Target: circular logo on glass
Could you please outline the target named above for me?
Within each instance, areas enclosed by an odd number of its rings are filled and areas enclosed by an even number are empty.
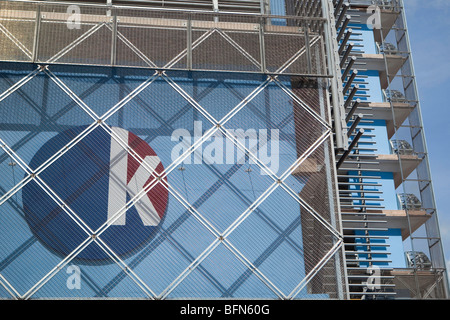
[[[154,174],[159,175],[165,170],[159,158],[149,144],[134,134],[118,127],[112,127],[115,138],[102,128],[98,127],[90,133],[51,164],[39,175],[48,187],[86,224],[94,231],[108,223],[108,227],[100,236],[104,243],[121,258],[125,258],[135,253],[153,238],[161,221],[164,217],[168,202],[168,191],[160,182],[145,192],[144,188],[155,181]],[[47,249],[61,256],[67,256],[90,236],[63,209],[37,182],[31,181],[23,187],[22,197],[26,220],[32,232]],[[60,133],[45,143],[36,153],[30,163],[30,168],[37,168],[65,146],[87,127],[77,127]],[[95,243],[91,243],[76,256],[75,260],[87,262],[111,261],[108,254]],[[127,207],[127,203],[142,192],[146,193],[122,214],[118,215],[120,211]],[[127,152],[127,147],[131,148],[135,152]],[[144,158],[145,166],[139,160]]]

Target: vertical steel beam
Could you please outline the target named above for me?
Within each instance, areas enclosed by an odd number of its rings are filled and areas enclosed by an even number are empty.
[[[304,25],[305,45],[307,61],[307,68],[308,74],[311,74],[312,72],[312,68],[311,55],[310,48],[309,29],[309,21],[305,21],[304,24]]]
[[[337,175],[335,169],[336,158],[334,153],[329,151],[333,150],[334,142],[333,135],[330,135],[329,139],[325,141],[323,150],[324,154],[324,160],[327,185],[328,202],[330,213],[330,223],[341,234],[343,229],[339,201],[339,193],[338,188],[334,187],[338,185]],[[336,281],[337,297],[340,301],[345,298],[346,279],[345,275],[347,274],[346,266],[343,262],[345,258],[344,246],[341,247],[341,255],[335,254],[334,266]],[[328,114],[328,120],[331,124],[330,114],[324,111],[329,108],[328,89],[324,79],[318,79],[319,89],[319,96],[321,115],[325,120]],[[322,50],[322,56],[326,55]]]
[[[332,2],[329,0],[322,0],[322,16],[327,19],[324,24],[325,41],[327,52],[327,62],[330,73],[334,76],[331,79],[331,88],[333,111],[335,136],[336,148],[339,150],[347,150],[348,146],[346,134],[347,129],[346,126],[345,119],[344,98],[342,90],[341,69],[339,63],[339,58],[336,37],[335,19],[331,9]]]
[[[187,24],[187,51],[186,55],[187,63],[187,68],[188,70],[192,70],[192,18],[190,13],[188,13]]]
[[[218,0],[212,0],[213,7],[213,11],[217,13],[219,12],[219,5]],[[219,18],[218,16],[214,16],[214,22],[219,22]]]
[[[117,42],[118,32],[117,33],[118,28],[117,23],[118,23],[117,16],[117,11],[115,8],[111,8],[111,13],[112,17],[111,18],[112,28],[112,32],[111,51],[111,65],[114,66],[116,65]]]
[[[259,40],[260,50],[261,68],[261,72],[265,73],[266,71],[266,62],[265,45],[264,36],[265,22],[266,18],[261,17],[260,19],[259,30]]]
[[[37,5],[36,11],[36,15],[35,26],[33,44],[32,61],[34,64],[37,60],[38,55],[39,39],[40,34],[41,18],[41,5],[39,2]]]

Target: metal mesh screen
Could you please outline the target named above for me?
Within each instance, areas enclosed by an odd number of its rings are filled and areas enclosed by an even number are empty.
[[[1,21],[0,28],[0,53],[3,61],[28,61],[32,60],[33,56],[34,37],[36,24],[36,18],[37,6],[34,4],[28,4],[22,3],[9,2],[1,4],[0,17]],[[20,12],[23,14],[18,18],[15,12]]]
[[[75,68],[68,66],[49,66],[34,70],[30,64],[27,70],[4,70],[1,75],[2,88],[10,88],[1,95],[2,128],[1,181],[2,243],[0,269],[1,285],[15,297],[30,298],[63,297],[134,297],[173,299],[178,298],[337,298],[342,294],[341,239],[338,229],[332,154],[330,150],[330,127],[322,97],[326,92],[319,83],[298,79],[219,73],[149,73],[144,70],[127,69],[112,73],[110,69]],[[80,277],[81,288],[69,281],[76,275]]]
[[[48,5],[40,8],[39,38],[36,56],[37,61],[52,63],[91,64],[98,64],[102,65],[111,63],[111,44],[112,40],[111,23],[111,17],[108,17],[107,10],[100,8],[82,7],[78,8],[79,12],[79,21],[71,25],[71,17],[74,13],[67,13],[69,7],[62,5]]]
[[[0,60],[14,63],[3,62],[0,74],[0,169],[3,178],[0,182],[0,294],[2,298],[130,298],[175,299],[183,298],[310,299],[344,298],[345,292],[342,252],[343,240],[340,228],[336,193],[332,129],[329,112],[328,87],[319,1],[311,2],[310,17],[226,13],[94,5],[0,1]]]
[[[140,67],[156,69],[169,69],[250,72],[327,76],[324,59],[322,26],[325,21],[318,17],[275,16],[251,14],[236,14],[219,12],[183,11],[158,10],[154,8],[140,8],[86,4],[36,3],[1,1],[0,28],[0,37],[2,45],[0,52],[0,60],[37,62],[49,64],[65,64]]]

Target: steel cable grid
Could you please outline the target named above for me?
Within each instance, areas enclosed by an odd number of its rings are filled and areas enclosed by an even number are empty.
[[[136,101],[138,98],[140,93],[151,87],[147,85],[152,84],[158,83],[154,81],[158,75],[156,73],[155,76],[151,78],[145,83],[137,87],[132,91],[130,95],[124,97],[122,101],[124,103],[117,103],[113,108],[106,112],[102,118],[103,120],[107,119],[107,121],[120,121],[121,117],[119,116],[115,117],[122,111],[126,109],[122,106],[127,106],[128,103]],[[197,103],[198,99],[194,99],[187,94],[179,85],[170,78],[162,74],[160,75],[164,78],[166,82],[188,102],[197,115],[199,114],[203,115],[205,122],[210,121],[210,125],[213,125],[217,123],[217,120],[212,116],[208,110],[204,109],[201,105]],[[84,100],[79,98],[69,87],[65,86],[64,82],[58,80],[58,77],[54,76],[51,72],[47,71],[46,75],[50,77],[56,85],[57,85],[74,101],[73,105],[76,105],[85,111],[89,116],[95,120],[99,120],[101,119],[97,116],[103,113],[91,108],[82,101]],[[265,283],[268,287],[274,293],[280,297],[286,296],[275,286],[258,270],[253,266],[233,247],[231,243],[227,243],[225,244],[217,244],[218,248],[224,246],[235,256],[233,257],[240,259],[242,263],[247,266],[248,270],[253,270],[252,275],[257,275],[259,279]],[[231,112],[226,116],[222,118],[224,123],[234,119],[235,115],[247,108],[250,101],[244,99],[245,102],[237,105],[237,108],[231,110]],[[194,264],[195,268],[190,270],[195,270],[196,274],[200,269],[203,276],[205,273],[204,268],[201,268],[203,261],[207,261],[209,259],[208,255],[216,251],[214,250],[208,251],[206,257],[201,257],[201,261],[197,259],[196,263],[194,259]],[[214,227],[205,219],[200,214],[196,213],[197,220],[203,223],[203,226],[209,228],[209,232],[217,236],[218,234]],[[142,290],[150,296],[155,296],[156,294],[148,287],[137,277],[135,277],[136,284],[140,285]],[[121,277],[119,273],[119,277],[116,277],[113,281],[109,283],[107,289],[112,288],[108,293],[110,294],[111,291],[114,290],[115,284],[122,281],[121,279],[130,279],[127,277]],[[176,195],[179,197],[177,199],[189,209],[190,207],[189,202],[184,200],[179,196],[179,192],[174,189],[171,193],[172,195]],[[179,285],[177,284],[176,286],[168,287],[162,292],[162,296],[166,296],[170,293],[175,291]],[[91,126],[91,128],[97,128],[90,131],[96,130],[101,128],[108,129],[103,123],[95,122]],[[253,165],[253,167],[264,169],[264,164],[260,161],[258,162],[256,157],[256,165]],[[220,282],[213,278],[215,277],[208,276],[209,282],[214,282],[218,285]],[[105,288],[102,290],[96,290],[98,296],[102,296],[102,294],[105,294]],[[127,274],[132,275],[132,273],[128,273],[128,267],[125,265],[123,274]],[[253,94],[257,97],[264,88],[265,87],[260,87],[259,91]],[[215,132],[221,132],[222,134],[226,134],[226,131],[222,131],[225,129],[215,129]],[[188,156],[196,151],[191,149],[184,155]],[[289,89],[286,88],[281,85],[280,88],[287,92],[285,93],[290,93]],[[330,252],[334,253],[339,246],[332,248]],[[115,258],[116,262],[122,266],[120,259]],[[178,245],[173,245],[179,250],[184,248]],[[108,227],[102,231],[106,234],[108,231]],[[172,244],[176,243],[176,240],[170,239]],[[101,250],[108,251],[105,245]],[[115,260],[114,259],[114,253],[111,253],[111,259]],[[213,131],[208,131],[208,135],[211,136]],[[171,167],[172,172],[177,172],[174,170],[175,166]],[[171,190],[171,186],[167,184],[167,189]],[[92,242],[89,246],[96,244],[98,242]],[[222,294],[228,290],[221,289]],[[322,141],[325,141],[326,136],[323,136]],[[70,118],[68,118],[67,122],[70,123]],[[192,260],[195,255],[188,259]],[[46,284],[41,288],[44,288],[48,285]],[[141,200],[144,193],[141,193]],[[156,116],[153,111],[152,116]],[[126,152],[131,152],[128,148]],[[186,271],[183,275],[184,277],[187,273]],[[143,101],[139,102],[142,106]],[[321,119],[319,116],[318,118],[319,122]],[[249,212],[250,214],[254,209],[254,208]],[[49,284],[53,279],[51,277]],[[308,112],[312,114],[310,109]],[[111,131],[108,133],[113,135]],[[122,145],[122,147],[127,144],[126,143]],[[178,283],[185,283],[182,281]],[[91,286],[96,287],[95,284]],[[218,116],[217,119],[221,119]],[[314,142],[314,139],[310,140]],[[219,174],[216,171],[215,174]],[[190,254],[188,252],[184,254]],[[49,192],[52,193],[51,189]],[[299,293],[297,292],[294,296]],[[161,120],[156,120],[161,122]],[[285,190],[288,192],[290,190]],[[191,208],[191,213],[193,211]],[[236,96],[236,93],[233,94]],[[298,163],[299,166],[301,163]],[[233,285],[236,287],[236,284]],[[234,141],[231,142],[235,143]]]

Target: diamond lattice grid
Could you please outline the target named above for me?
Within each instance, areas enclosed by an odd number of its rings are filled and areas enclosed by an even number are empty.
[[[293,258],[289,265],[301,266],[307,255],[302,247],[303,225],[300,217],[305,214],[309,220],[316,221],[332,242],[316,253],[315,266],[337,251],[338,235],[325,216],[329,206],[315,207],[299,192],[310,181],[322,181],[323,176],[297,178],[293,174],[312,159],[324,167],[331,164],[319,150],[329,140],[330,129],[317,107],[290,89],[290,84],[277,79],[228,80],[223,75],[212,79],[193,79],[181,74],[149,74],[127,85],[127,77],[102,79],[97,75],[84,74],[83,78],[49,67],[22,84],[17,76],[18,89],[3,96],[2,103],[6,121],[14,117],[7,105],[22,105],[24,118],[4,129],[0,137],[4,140],[2,168],[9,178],[3,182],[2,210],[8,225],[28,237],[13,239],[6,236],[2,243],[12,248],[5,250],[1,273],[10,284],[1,283],[25,298],[53,296],[74,297],[156,297],[160,298],[191,297],[265,297],[280,298],[305,296],[301,290],[314,275],[306,269],[287,268],[279,275],[273,274],[278,262]],[[60,232],[51,240],[47,230],[36,236],[16,211],[24,211],[23,196],[34,199],[45,192],[43,203],[57,210],[63,219],[51,219],[46,228]],[[150,221],[151,213],[158,214],[158,208],[166,206],[154,233],[142,241],[129,230],[120,245],[114,242],[116,232],[125,225]],[[65,271],[71,263],[80,267],[82,289],[70,289]],[[66,251],[51,250],[50,241],[56,248],[64,230],[71,230],[74,241]],[[17,282],[25,259],[38,270],[23,284]],[[142,184],[137,187],[121,187],[120,164],[129,163],[124,169],[129,181]],[[109,212],[108,185],[113,186],[110,193],[126,196]],[[115,98],[101,102],[103,89],[119,93]],[[53,257],[40,264],[32,261],[41,251]],[[96,220],[89,219],[83,211],[103,214]],[[21,173],[22,181],[13,181],[12,168]],[[31,113],[40,125],[32,127],[27,119]],[[5,164],[12,159],[24,163],[24,167]],[[142,181],[133,176],[138,171],[149,178]],[[157,168],[156,155],[164,167]],[[257,243],[249,248],[249,238]],[[132,250],[122,243],[134,244]],[[40,151],[51,139],[46,151]],[[232,149],[233,158],[226,159]],[[10,79],[6,86],[15,86]],[[224,269],[213,268],[221,263]],[[91,76],[99,80],[86,81]],[[147,145],[157,154],[149,152]],[[65,171],[64,178],[57,175]]]

